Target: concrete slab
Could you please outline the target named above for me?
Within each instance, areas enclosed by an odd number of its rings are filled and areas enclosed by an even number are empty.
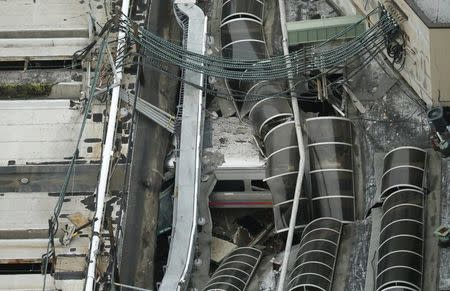
[[[30,192],[42,192],[59,193],[63,184],[69,165],[37,165],[15,166],[0,166],[0,193],[11,192],[16,192],[26,194]],[[76,164],[68,189],[72,193],[90,193],[94,192],[97,182],[97,177],[100,168],[100,164]],[[125,171],[125,164],[120,164],[116,166],[111,178],[109,188],[110,191],[119,191],[123,189],[123,183]],[[27,178],[26,184],[21,182],[21,178]]]
[[[354,250],[353,245],[355,241],[356,228],[356,224],[348,224],[343,226],[340,243],[339,245],[338,254],[335,267],[335,271],[333,279],[332,286],[333,291],[343,291],[347,290],[346,284],[348,273],[353,271],[349,269],[350,265],[350,259]]]
[[[29,275],[0,275],[0,290],[5,291],[19,290],[21,291],[54,291],[58,290],[67,291],[76,291],[83,290],[84,284],[84,280],[54,280],[51,276],[47,276],[46,281],[47,282],[45,290],[43,288],[44,276],[39,274],[33,274]]]
[[[253,127],[248,123],[242,122],[236,117],[220,117],[211,120],[212,128],[212,147],[204,150],[208,152],[213,152],[217,155],[223,158],[222,163],[218,163],[217,168],[233,168],[240,167],[244,168],[259,167],[264,167],[264,161],[256,144],[253,134]]]
[[[3,193],[0,197],[0,233],[0,237],[5,238],[5,231],[11,233],[23,231],[41,230],[45,233],[48,228],[48,220],[51,216],[55,205],[58,199],[58,196],[43,192],[37,193],[26,193],[20,194],[14,193]],[[87,203],[92,195],[88,194],[84,194],[76,196],[68,196],[65,200],[61,213],[62,217],[60,221],[60,228],[70,221],[64,216],[77,212],[86,217],[91,217],[91,210],[92,206]],[[0,255],[4,252],[1,250]]]
[[[2,117],[0,124],[0,165],[8,165],[8,161],[14,161],[16,165],[31,163],[67,161],[67,157],[71,157],[75,149],[75,145],[83,118],[81,111],[71,109],[69,100],[34,100],[12,101],[0,101],[0,113]],[[100,160],[101,141],[104,123],[103,111],[106,105],[93,105],[91,117],[87,122],[80,146],[80,156],[87,160]]]
[[[450,158],[445,158],[447,159],[442,159],[442,166],[441,170],[442,172],[441,205],[441,225],[450,225],[450,185],[449,181],[450,173]],[[450,248],[444,248],[440,250],[440,269],[439,290],[450,290]]]
[[[93,26],[97,24],[104,25],[109,11],[109,0],[92,6],[90,1],[54,0],[42,0],[38,1],[28,0],[3,0],[0,12],[0,61],[12,61],[28,59],[35,60],[69,59],[74,52],[86,46],[91,38]]]
[[[0,263],[5,264],[11,262],[42,262],[42,255],[46,253],[48,241],[48,239],[32,239],[26,240],[4,239],[0,239],[0,246],[2,250],[0,254]],[[63,246],[57,241],[55,241],[55,250],[57,255],[77,255],[81,254],[84,255],[88,253],[90,238],[83,238],[85,237],[75,239],[71,242],[70,247]]]
[[[352,145],[352,149],[353,171],[353,182],[355,201],[355,211],[357,220],[362,220],[365,216],[367,211],[366,206],[366,197],[364,181],[364,176],[361,144],[361,137],[353,127],[352,136],[353,141]]]
[[[436,238],[433,235],[433,231],[440,225],[441,185],[441,159],[438,153],[430,150],[427,153],[427,187],[428,193],[425,199],[424,217],[425,215],[424,255],[423,290],[438,290],[439,272],[439,249]],[[377,251],[379,244],[379,236],[382,212],[381,206],[372,209],[371,213],[372,223],[372,229],[368,259],[365,290],[374,290],[376,282],[376,267],[378,259],[378,255]],[[382,165],[376,166],[376,175],[378,186],[381,183],[381,179]],[[375,161],[381,162],[384,154],[376,154]],[[375,200],[379,200],[379,191]],[[381,170],[377,170],[379,167]]]
[[[90,12],[88,1],[56,0],[45,0],[41,1],[25,0],[7,0],[2,2],[2,9],[0,13],[0,38],[6,38],[14,31],[21,31],[28,32],[32,31],[41,32],[45,35],[49,31],[73,31],[88,30],[88,12]]]
[[[440,24],[450,24],[450,3],[445,0],[428,0],[424,1],[420,0],[409,0],[406,2],[410,3],[415,4],[429,20],[430,22]]]
[[[78,50],[90,44],[87,38],[78,45],[74,45],[70,46],[69,45],[53,46],[44,46],[36,47],[31,45],[28,47],[0,47],[1,54],[0,61],[18,61],[26,59],[29,60],[50,60],[54,59],[59,60],[68,60],[72,59],[73,54]],[[30,44],[33,42],[29,42]]]
[[[369,207],[373,206],[377,203],[381,202],[381,186],[382,177],[384,170],[384,159],[385,153],[380,153],[376,152],[378,153],[374,153],[374,176],[376,183],[376,190],[375,195],[372,200]]]

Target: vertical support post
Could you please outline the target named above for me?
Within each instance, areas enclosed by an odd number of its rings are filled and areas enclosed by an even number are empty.
[[[288,263],[290,256],[298,209],[299,207],[299,200],[301,192],[301,187],[304,173],[305,163],[305,152],[303,140],[303,136],[300,123],[300,112],[293,79],[292,66],[289,58],[287,58],[286,64],[286,68],[288,71],[288,85],[290,90],[292,107],[294,115],[294,121],[299,149],[299,169],[296,184],[293,203],[289,225],[288,236],[287,236],[285,249],[277,291],[284,291],[284,283],[286,276]],[[286,24],[286,13],[284,0],[279,0],[280,19],[282,31],[282,40],[283,52],[285,56],[289,56],[288,35]]]

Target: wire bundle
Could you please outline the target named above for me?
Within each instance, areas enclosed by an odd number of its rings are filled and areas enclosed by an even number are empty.
[[[214,77],[250,81],[284,79],[288,78],[290,74],[296,76],[310,71],[317,70],[321,71],[333,68],[344,63],[353,57],[362,55],[368,50],[378,47],[386,41],[386,36],[393,37],[398,30],[398,25],[388,12],[380,7],[368,14],[367,18],[376,12],[380,12],[380,17],[378,22],[364,33],[346,43],[331,49],[326,45],[351,29],[357,24],[351,26],[326,42],[298,50],[286,56],[277,56],[259,60],[246,60],[230,59],[213,56],[205,56],[188,51],[183,47],[161,38],[142,27],[138,27],[129,20],[119,24],[120,28],[127,31],[130,41],[142,47],[146,60],[153,64],[169,63],[179,67]],[[289,59],[292,66],[291,72],[286,69],[286,63]]]

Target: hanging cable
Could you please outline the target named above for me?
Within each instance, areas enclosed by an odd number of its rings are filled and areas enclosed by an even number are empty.
[[[390,38],[398,33],[398,26],[394,19],[382,8],[377,8],[369,14],[369,16],[381,10],[379,21],[365,32],[342,45],[330,49],[326,44],[338,38],[347,31],[354,27],[354,25],[348,27],[329,40],[315,46],[310,46],[287,55],[273,57],[260,60],[244,60],[230,59],[213,56],[204,56],[190,52],[181,46],[159,37],[142,27],[138,26],[127,18],[123,21],[119,21],[119,29],[130,31],[130,41],[145,49],[145,58],[154,63],[162,63],[172,64],[182,68],[212,76],[222,78],[252,81],[282,79],[294,75],[304,74],[305,71],[322,70],[334,67],[341,64],[350,58],[360,55],[366,45],[384,38],[386,35]],[[287,71],[285,66],[287,59],[292,64],[291,71]]]
[[[49,220],[48,239],[47,249],[46,254],[43,255],[44,263],[43,272],[44,270],[44,277],[43,290],[45,290],[46,284],[46,280],[49,258],[55,256],[54,238],[57,232],[59,225],[58,219],[62,208],[68,186],[79,154],[79,148],[89,112],[94,98],[94,94],[96,87],[95,85],[99,79],[100,73],[100,68],[102,63],[104,51],[106,47],[106,40],[109,34],[107,34],[103,39],[100,49],[97,66],[95,72],[93,85],[91,88],[86,106],[84,108],[84,113],[81,126],[75,146],[75,149],[73,154],[62,186],[59,194],[58,199],[53,211],[53,214]]]

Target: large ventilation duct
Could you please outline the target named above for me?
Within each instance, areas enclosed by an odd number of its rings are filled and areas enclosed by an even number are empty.
[[[235,18],[239,18],[246,17],[255,19],[262,23],[263,19],[264,4],[263,1],[257,0],[235,1],[231,0],[223,1],[222,8],[222,22],[225,22],[230,19]]]
[[[400,290],[410,290],[406,287],[414,288],[411,290],[421,290],[423,269],[423,261],[424,215],[423,211],[424,201],[424,197],[423,192],[413,189],[403,189],[392,193],[384,200],[378,251],[377,275],[376,279],[377,291],[386,290],[391,290],[394,286]]]
[[[256,0],[245,1],[231,0],[223,1],[222,8],[221,35],[222,49],[222,55],[227,58],[255,60],[267,57],[267,53],[262,26],[263,9],[264,5],[263,2]]]
[[[238,291],[242,291],[246,290],[248,284],[261,258],[262,252],[256,248],[248,247],[241,247],[231,252],[221,263],[208,282],[203,290],[206,291],[222,291],[227,290]]]
[[[249,118],[253,125],[258,136],[263,140],[265,153],[267,158],[265,183],[266,181],[272,193],[275,231],[279,233],[288,230],[298,172],[299,158],[299,153],[292,111],[288,99],[277,97],[272,97],[261,100],[254,105],[249,114]],[[297,217],[298,228],[306,225],[310,218],[309,211],[309,199],[305,196],[300,198],[300,208]],[[301,192],[305,194],[306,190]]]
[[[382,207],[383,213],[381,220],[378,254],[376,285],[376,291],[393,290],[422,290],[423,275],[424,235],[424,203],[423,183],[425,170],[426,152],[420,148],[410,147],[399,147],[386,154],[384,161],[384,173],[382,179],[382,197],[383,203]]]
[[[400,189],[407,189],[414,188],[412,189],[422,190],[423,186],[425,164],[426,152],[420,148],[412,147],[399,147],[387,153],[384,159],[384,170],[382,178],[382,197],[386,197],[393,192]]]
[[[310,159],[311,196],[312,204],[312,213],[314,218],[325,217],[332,217],[344,222],[351,222],[355,220],[355,204],[353,176],[352,145],[352,124],[350,120],[345,118],[328,116],[307,119],[306,123],[308,135],[308,148]]]
[[[268,97],[257,102],[244,102],[239,114],[243,116],[248,113],[256,134],[264,141],[265,154],[267,158],[266,173],[266,181],[272,194],[274,217],[274,225],[276,233],[288,230],[299,164],[299,151],[293,121],[293,113],[287,98],[276,97],[282,90],[277,83],[265,81],[255,82],[228,80],[227,85],[231,94],[245,92],[246,94],[234,94],[249,101],[251,95],[266,96]],[[231,0],[223,1],[221,26],[222,32],[222,56],[229,58],[254,60],[267,58],[267,51],[262,26],[264,2],[256,0],[245,1]],[[310,219],[309,208],[309,200],[302,196],[297,219],[298,227],[304,227]]]
[[[324,291],[330,291],[332,286],[333,279],[341,235],[342,229],[342,223],[338,220],[331,218],[320,218],[313,221],[305,227],[303,232],[299,250],[292,270],[288,279],[286,290],[291,291],[319,290]]]
[[[228,0],[223,2],[222,10],[221,33],[221,38],[222,48],[221,52],[223,57],[231,59],[253,60],[264,59],[268,57],[264,35],[262,29],[262,23],[264,3],[258,0],[242,1]],[[235,80],[226,80],[226,84],[230,94],[246,99],[248,94],[256,94],[264,96],[272,96],[277,92],[282,91],[271,82],[263,81],[256,82]],[[241,111],[237,113],[244,117],[250,109],[252,104],[244,103],[241,109],[235,104],[236,109]]]

